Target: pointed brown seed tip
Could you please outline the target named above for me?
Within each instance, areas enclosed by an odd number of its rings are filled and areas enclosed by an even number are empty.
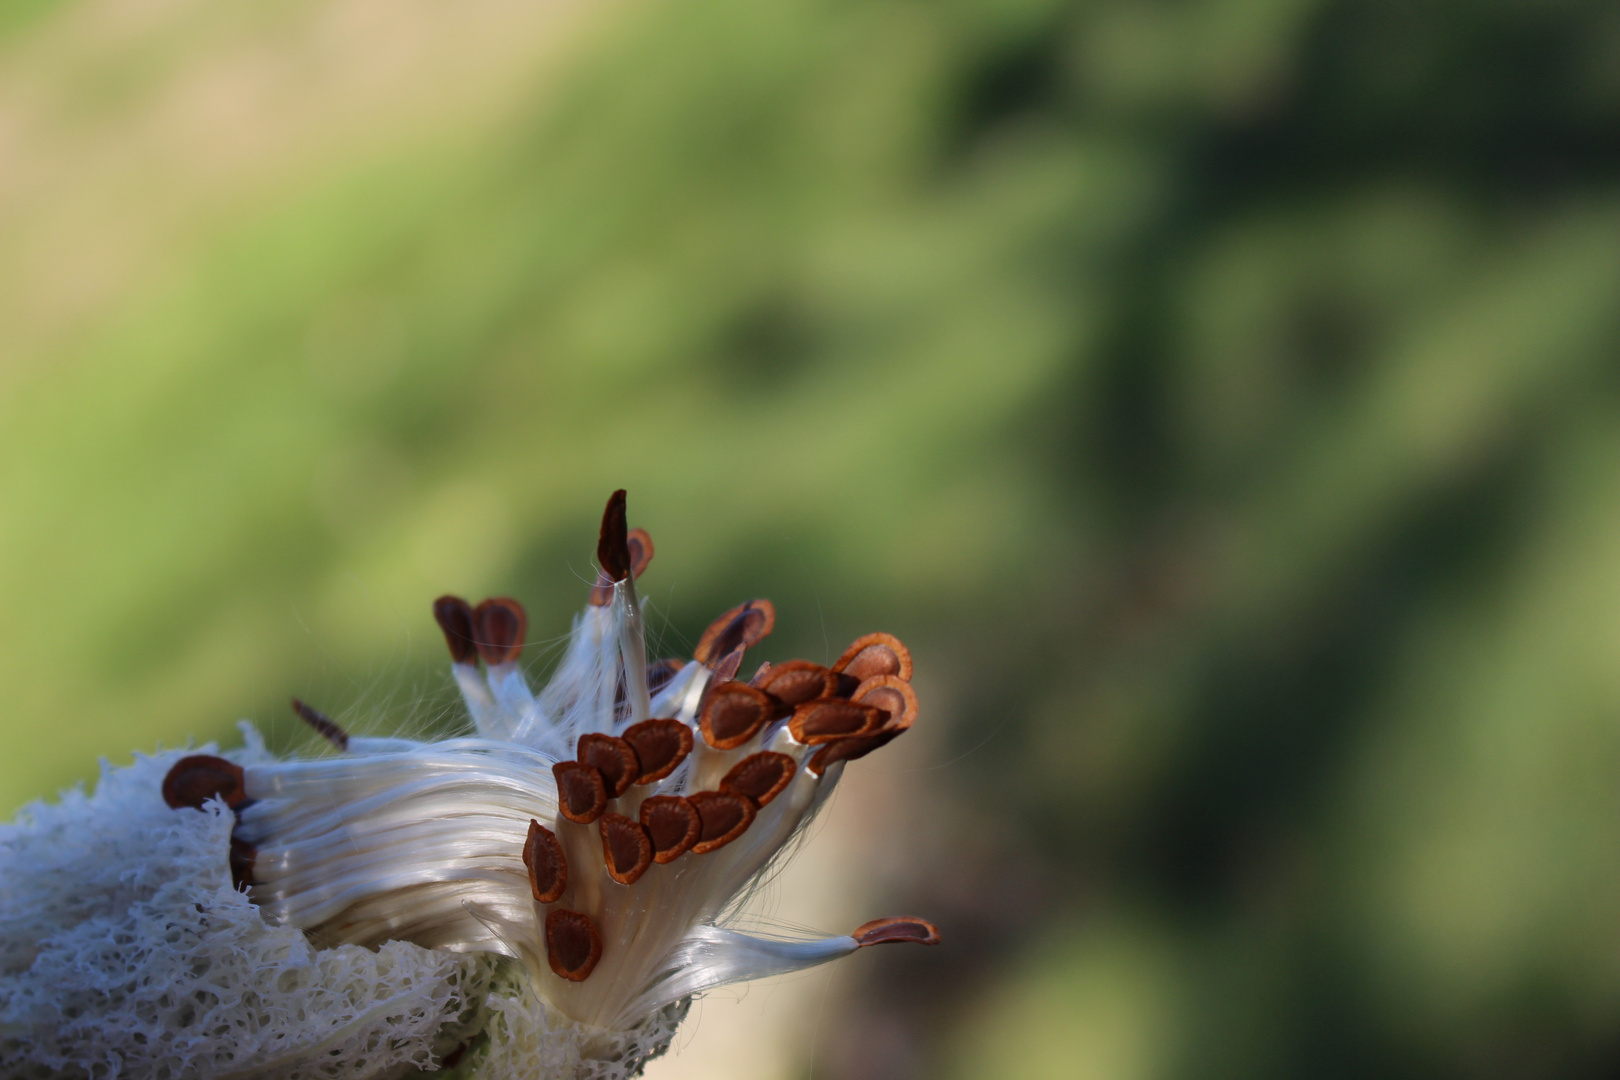
[[[812,774],[820,776],[836,762],[856,760],[886,745],[901,733],[902,729],[880,731],[876,735],[841,739],[822,745],[810,759],[806,767]]]
[[[349,735],[345,730],[320,711],[294,697],[290,702],[296,714],[319,734],[341,751],[348,751]]]
[[[645,670],[650,696],[655,696],[687,665],[685,660],[669,658],[650,663]]]
[[[770,633],[774,627],[775,609],[769,600],[756,599],[729,610],[711,623],[702,636],[693,654],[696,660],[712,667],[713,661],[735,650],[751,647]]]
[[[565,855],[560,843],[553,832],[532,819],[522,854],[523,863],[527,866],[534,901],[542,903],[554,902],[562,896],[567,884],[567,865]]]
[[[653,860],[661,865],[672,862],[695,844],[701,836],[701,819],[696,809],[687,798],[676,796],[652,796],[642,803],[639,814],[641,823],[646,830],[652,845]]]
[[[559,811],[568,820],[583,824],[593,823],[606,807],[608,799],[606,785],[600,772],[595,767],[576,761],[555,763],[553,770],[558,785]]]
[[[921,918],[907,916],[883,918],[868,922],[857,928],[851,935],[857,942],[858,948],[887,943],[915,943],[934,946],[941,942],[941,933],[935,925]]]
[[[822,699],[797,706],[788,727],[794,738],[802,743],[814,745],[844,738],[872,735],[881,729],[889,715],[879,708],[840,699]]]
[[[651,536],[644,528],[630,529],[626,538],[632,575],[639,580],[652,560],[655,550]]]
[[[646,829],[638,822],[615,812],[608,812],[602,816],[599,826],[602,840],[605,867],[613,880],[626,885],[634,884],[654,861],[654,847]]]
[[[166,804],[171,808],[190,807],[200,809],[210,798],[219,797],[234,811],[247,803],[244,786],[244,774],[241,767],[225,759],[211,755],[192,755],[181,759],[171,768],[165,777],[161,789]]]
[[[675,770],[692,750],[694,739],[690,727],[676,719],[654,718],[633,725],[624,732],[623,739],[633,750],[640,765],[637,783],[651,783],[665,778]]]
[[[605,508],[600,529],[597,556],[599,565],[612,581],[617,582],[629,576],[633,564],[628,545],[628,535],[626,523],[626,491],[620,488],[611,495]]]
[[[776,702],[762,690],[734,681],[720,684],[714,688],[705,701],[700,720],[700,726],[706,742],[716,749],[733,749],[747,742],[776,713]]]
[[[895,675],[884,675],[870,678],[863,682],[850,697],[853,702],[882,709],[889,717],[883,726],[885,730],[905,731],[912,726],[918,714],[918,704],[915,692],[908,682]]]
[[[788,705],[796,705],[833,694],[837,686],[837,676],[826,668],[803,659],[788,661],[770,668],[756,676],[752,683]]]
[[[734,679],[741,665],[744,655],[744,649],[738,648],[723,656],[713,664],[713,674],[711,678],[711,684],[723,683]]]
[[[586,980],[600,959],[602,950],[602,943],[599,933],[589,917],[581,913],[562,909],[555,909],[547,914],[545,922],[548,961],[553,971],[561,978],[576,982]]]
[[[866,635],[853,642],[832,667],[833,672],[846,673],[861,681],[878,675],[893,674],[908,682],[912,676],[912,662],[908,649],[893,635],[879,632]]]
[[[526,612],[520,603],[511,598],[490,598],[481,602],[473,612],[474,633],[477,651],[488,666],[517,660],[522,651],[527,629]]]
[[[602,776],[609,798],[616,798],[624,793],[642,772],[637,753],[627,741],[621,738],[598,733],[590,733],[578,737],[576,757],[579,761],[598,769]]]
[[[749,756],[732,768],[720,782],[719,789],[722,793],[743,795],[762,808],[768,804],[790,783],[797,765],[790,756],[773,752],[761,752]]]
[[[700,831],[698,840],[691,849],[694,854],[703,855],[724,846],[743,834],[754,819],[756,812],[753,803],[743,796],[713,791],[700,791],[690,796],[688,800],[697,812],[700,820]]]
[[[445,637],[453,662],[458,663],[471,663],[476,653],[473,610],[470,604],[460,597],[447,594],[436,599],[433,604],[434,617]]]

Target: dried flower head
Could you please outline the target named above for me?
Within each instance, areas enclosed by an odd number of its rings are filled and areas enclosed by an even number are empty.
[[[829,938],[753,936],[727,925],[735,907],[827,798],[847,764],[905,732],[917,718],[909,652],[885,633],[860,638],[829,668],[801,660],[762,665],[747,683],[736,678],[746,651],[771,632],[776,614],[769,601],[753,600],[726,612],[706,630],[691,659],[648,662],[635,580],[654,556],[650,536],[627,528],[623,490],[607,503],[597,554],[601,572],[552,681],[536,695],[519,665],[528,621],[520,603],[499,597],[474,605],[449,595],[433,604],[477,736],[434,742],[352,736],[317,710],[295,700],[296,712],[342,753],[335,758],[278,761],[259,751],[227,758],[207,752],[171,759],[160,789],[170,814],[233,822],[215,864],[257,907],[263,934],[290,933],[319,947],[314,955],[420,946],[455,984],[438,999],[440,1031],[419,1017],[404,1061],[430,1068],[448,1032],[485,1026],[480,1072],[490,1075],[627,1077],[666,1045],[692,996],[724,984],[806,968],[871,945],[893,942],[938,943],[938,931],[922,918],[885,918]],[[517,962],[514,993],[489,992],[494,965],[452,954],[484,954]],[[0,1022],[12,1023],[13,999],[0,981]],[[393,1059],[373,1054],[378,1076],[393,1068]],[[224,1075],[229,1069],[201,1068],[173,1075]],[[364,1069],[308,1075],[371,1075]]]

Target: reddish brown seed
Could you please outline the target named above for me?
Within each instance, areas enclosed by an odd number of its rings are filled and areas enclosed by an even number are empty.
[[[864,680],[851,696],[852,701],[881,709],[889,716],[883,726],[885,730],[905,731],[912,726],[918,714],[918,704],[915,692],[908,682],[895,675],[881,675]]]
[[[341,751],[348,751],[349,735],[345,730],[320,711],[294,697],[290,700],[294,711],[319,734],[325,738]]]
[[[699,838],[692,848],[694,854],[703,855],[724,846],[743,834],[755,818],[756,811],[753,803],[745,797],[716,791],[700,791],[690,796],[689,801],[697,812],[700,820]]]
[[[941,934],[937,927],[929,921],[916,917],[906,916],[882,918],[868,922],[857,928],[851,935],[860,947],[864,947],[886,943],[915,943],[934,946],[941,942]]]
[[[655,696],[685,667],[686,661],[670,658],[656,661],[646,666],[646,677],[650,696]]]
[[[577,761],[555,763],[553,770],[558,785],[559,799],[559,811],[568,820],[583,824],[593,823],[606,807],[608,797],[605,783],[599,769]]]
[[[640,809],[640,820],[651,841],[654,861],[660,864],[667,864],[682,855],[699,840],[701,833],[701,820],[697,811],[688,799],[676,796],[652,796],[643,802]]]
[[[752,684],[766,691],[786,704],[795,705],[832,694],[836,690],[837,676],[828,669],[807,660],[795,659],[775,666],[755,677]]]
[[[232,835],[230,842],[228,861],[234,887],[238,890],[253,884],[253,868],[257,853],[253,845]]]
[[[720,782],[719,790],[725,793],[745,796],[762,808],[770,803],[790,782],[796,769],[796,762],[787,755],[771,752],[761,752],[749,756],[732,768]]]
[[[877,675],[892,674],[909,681],[912,675],[912,662],[908,649],[893,635],[879,632],[866,635],[853,642],[832,667],[833,672],[846,673],[862,681]]]
[[[652,539],[646,529],[637,528],[629,530],[626,537],[632,576],[640,578],[652,560],[655,550]]]
[[[560,978],[577,982],[585,980],[600,960],[602,947],[600,935],[589,917],[581,913],[562,909],[554,909],[546,915],[545,926],[548,960],[552,969]]]
[[[716,749],[732,749],[746,743],[776,713],[776,703],[765,692],[744,683],[732,681],[715,686],[705,700],[700,718],[700,727],[706,742]]]
[[[843,738],[872,735],[882,728],[889,715],[881,709],[839,699],[822,699],[797,706],[789,723],[789,730],[799,742],[814,745]]]
[[[617,882],[627,885],[634,884],[653,862],[654,847],[646,829],[638,822],[615,812],[608,812],[602,816],[599,826],[602,840],[605,866],[610,876]]]
[[[620,488],[610,496],[605,509],[600,528],[597,555],[598,564],[613,582],[622,580],[629,575],[633,564],[628,545],[628,536],[626,520],[626,491]]]
[[[533,896],[536,902],[550,903],[560,898],[567,885],[567,865],[565,855],[560,843],[553,832],[532,819],[522,854],[522,859],[528,871]]]
[[[834,764],[840,761],[856,760],[886,745],[903,732],[897,729],[881,731],[870,736],[840,739],[821,746],[809,760],[806,768],[813,774],[819,776]]]
[[[473,661],[476,651],[473,610],[470,604],[460,597],[447,594],[436,599],[433,604],[434,616],[443,633],[453,661],[457,663],[469,663]]]
[[[770,633],[774,627],[775,608],[768,600],[756,599],[729,610],[711,623],[702,636],[693,656],[700,663],[713,666],[713,661],[735,650],[751,647]]]
[[[192,755],[181,759],[169,770],[160,789],[166,803],[170,808],[191,807],[200,809],[210,798],[219,797],[234,811],[249,802],[245,794],[243,768],[227,760],[213,755]]]
[[[655,718],[633,725],[625,731],[623,739],[633,750],[640,764],[638,783],[651,783],[665,778],[675,770],[692,750],[694,739],[690,727],[678,720]]]
[[[637,778],[641,770],[637,753],[625,739],[598,733],[590,733],[579,737],[577,744],[577,760],[598,769],[601,774],[609,797],[616,798],[624,793]]]
[[[527,629],[526,613],[520,603],[510,598],[490,598],[480,603],[473,613],[474,632],[477,650],[488,666],[517,660],[522,651]]]
[[[744,656],[744,649],[738,648],[723,656],[712,664],[712,670],[711,685],[727,682],[735,678]]]

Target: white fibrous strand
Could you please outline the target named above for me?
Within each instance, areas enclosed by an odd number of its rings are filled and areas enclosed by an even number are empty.
[[[746,601],[712,622],[689,660],[648,661],[636,580],[654,557],[650,535],[626,526],[624,491],[609,498],[596,554],[601,569],[550,683],[535,693],[520,663],[529,620],[515,599],[439,597],[433,607],[474,732],[434,743],[353,735],[301,700],[292,706],[338,755],[281,762],[261,750],[164,756],[105,776],[93,800],[70,796],[61,808],[34,807],[0,849],[12,861],[30,858],[57,816],[101,799],[140,806],[117,817],[140,831],[97,857],[103,880],[80,885],[49,917],[67,938],[148,933],[184,938],[176,959],[159,959],[150,992],[186,1000],[191,969],[207,984],[252,983],[274,1011],[281,982],[324,965],[358,986],[375,979],[382,1011],[340,1007],[343,991],[295,1006],[315,1027],[276,1048],[300,1063],[319,1045],[321,1064],[253,1071],[243,1061],[278,1061],[252,1027],[228,1028],[204,1064],[98,1075],[382,1077],[466,1056],[474,1075],[595,1080],[629,1077],[666,1047],[694,995],[733,982],[797,971],[885,941],[936,944],[939,932],[920,917],[886,918],[829,938],[741,933],[734,913],[826,800],[848,764],[902,734],[918,717],[909,652],[893,635],[865,635],[828,667],[803,660],[761,665],[747,683],[737,678],[744,654],[775,627],[771,601]],[[62,1047],[93,1043],[32,979],[84,950],[3,922],[46,898],[20,894],[0,878],[0,1033],[49,1031]],[[66,1049],[17,1075],[72,1075]],[[142,1037],[181,1052],[190,1036],[162,1036],[164,1011]],[[339,1067],[355,1046],[361,1064]]]

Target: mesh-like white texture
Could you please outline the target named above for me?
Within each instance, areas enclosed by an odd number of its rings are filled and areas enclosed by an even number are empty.
[[[548,1080],[624,1080],[641,1075],[645,1063],[667,1051],[677,1028],[689,1010],[690,999],[684,999],[647,1016],[627,1031],[610,1031],[584,1026],[545,1005],[532,991],[527,980],[519,980],[488,996],[488,1044],[478,1057],[471,1073],[475,1080],[515,1080],[533,1078]]]
[[[137,758],[129,769],[105,768],[94,795],[68,791],[57,804],[35,803],[0,831],[0,1076],[13,1080],[54,1077],[159,1080],[266,1077],[286,1079],[395,1077],[415,1068],[431,1068],[477,1024],[496,969],[490,960],[390,942],[375,951],[352,945],[320,950],[295,928],[271,926],[231,883],[227,859],[232,816],[216,803],[201,811],[169,809],[159,793],[165,772],[184,752]]]

